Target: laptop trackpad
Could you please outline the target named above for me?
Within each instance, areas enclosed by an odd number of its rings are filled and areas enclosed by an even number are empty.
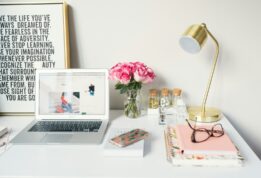
[[[69,142],[73,136],[73,134],[54,134],[50,133],[52,134],[47,133],[43,138],[42,141],[44,143],[60,143]]]

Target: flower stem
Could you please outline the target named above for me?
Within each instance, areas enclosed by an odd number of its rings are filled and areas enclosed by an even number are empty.
[[[124,112],[126,116],[132,118],[136,118],[140,115],[140,111],[139,104],[137,100],[138,90],[129,90],[127,93],[127,100],[124,106]]]

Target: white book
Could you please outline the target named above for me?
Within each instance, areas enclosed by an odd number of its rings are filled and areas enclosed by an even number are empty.
[[[110,143],[110,139],[111,139],[119,135],[127,132],[134,129],[130,128],[130,129],[123,128],[125,129],[113,128],[111,129],[110,129],[108,134],[106,138],[105,138],[103,154],[104,156],[113,157],[143,157],[144,153],[144,140],[141,140],[135,143],[125,147],[120,147]]]

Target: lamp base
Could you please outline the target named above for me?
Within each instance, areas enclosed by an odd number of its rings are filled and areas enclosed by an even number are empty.
[[[221,118],[220,119],[221,114],[221,111],[215,108],[206,108],[205,113],[205,117],[202,117],[201,115],[201,111],[202,107],[197,106],[195,107],[189,107],[188,110],[189,115],[189,119],[194,121],[206,123],[219,121]]]

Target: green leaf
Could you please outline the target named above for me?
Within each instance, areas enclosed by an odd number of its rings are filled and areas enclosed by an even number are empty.
[[[122,94],[126,92],[127,92],[128,89],[127,86],[123,86],[120,90],[120,94]]]
[[[117,90],[121,89],[126,85],[119,83],[118,82],[115,86],[116,91]]]
[[[142,86],[140,82],[136,82],[134,88],[132,88],[136,90],[141,89]]]
[[[132,82],[130,84],[129,82],[128,88],[131,90],[135,88],[135,84],[136,83]]]
[[[140,82],[138,82],[138,86],[141,87],[142,85],[142,83]]]

